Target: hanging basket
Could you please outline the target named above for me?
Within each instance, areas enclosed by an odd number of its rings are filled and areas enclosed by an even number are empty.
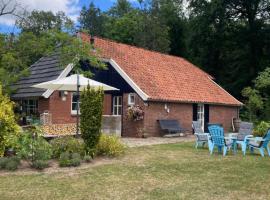
[[[127,110],[127,115],[129,120],[138,121],[143,120],[144,118],[144,112],[142,108],[143,107],[141,107],[138,105],[133,105],[135,106],[130,106]]]

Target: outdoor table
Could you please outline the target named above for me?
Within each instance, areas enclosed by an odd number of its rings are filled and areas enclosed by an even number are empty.
[[[232,141],[232,145],[234,153],[235,155],[237,151],[237,145],[236,140],[237,142],[237,137],[233,135],[228,134],[230,135],[228,136],[223,137],[226,139],[224,140],[231,140]]]

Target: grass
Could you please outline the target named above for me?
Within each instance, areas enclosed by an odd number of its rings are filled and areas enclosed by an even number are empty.
[[[142,147],[129,149],[125,156],[115,160],[109,164],[105,164],[93,167],[89,163],[89,167],[83,168],[73,168],[68,171],[47,173],[38,172],[32,173],[27,173],[19,172],[7,174],[0,174],[0,199],[18,199],[22,200],[31,199],[123,199],[212,199],[270,199],[270,192],[269,188],[270,178],[270,157],[261,158],[259,155],[248,155],[243,157],[240,152],[235,156],[231,154],[225,157],[216,154],[209,157],[208,149],[194,149],[192,142],[177,144],[158,145],[149,147]]]

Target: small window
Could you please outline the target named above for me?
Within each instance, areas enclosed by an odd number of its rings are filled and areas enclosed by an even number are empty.
[[[32,99],[25,99],[27,100],[23,100],[22,103],[22,112],[25,112],[27,116],[28,115],[34,115],[38,113],[38,100]]]
[[[71,110],[71,114],[77,114],[77,102],[78,96],[76,92],[72,93]],[[80,106],[80,100],[79,102],[79,108]],[[80,114],[80,109],[79,112]]]
[[[128,105],[135,105],[135,94],[134,93],[130,93],[128,96]]]

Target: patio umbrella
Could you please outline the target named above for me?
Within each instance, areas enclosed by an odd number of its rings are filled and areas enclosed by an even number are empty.
[[[79,91],[83,91],[88,85],[93,88],[101,88],[105,91],[109,91],[118,90],[118,89],[108,85],[99,82],[85,77],[83,75],[75,74],[64,78],[53,80],[34,85],[32,87],[38,88],[55,90],[66,91],[77,91],[77,97],[78,95],[77,102],[77,116],[76,135],[78,135],[79,127]]]

